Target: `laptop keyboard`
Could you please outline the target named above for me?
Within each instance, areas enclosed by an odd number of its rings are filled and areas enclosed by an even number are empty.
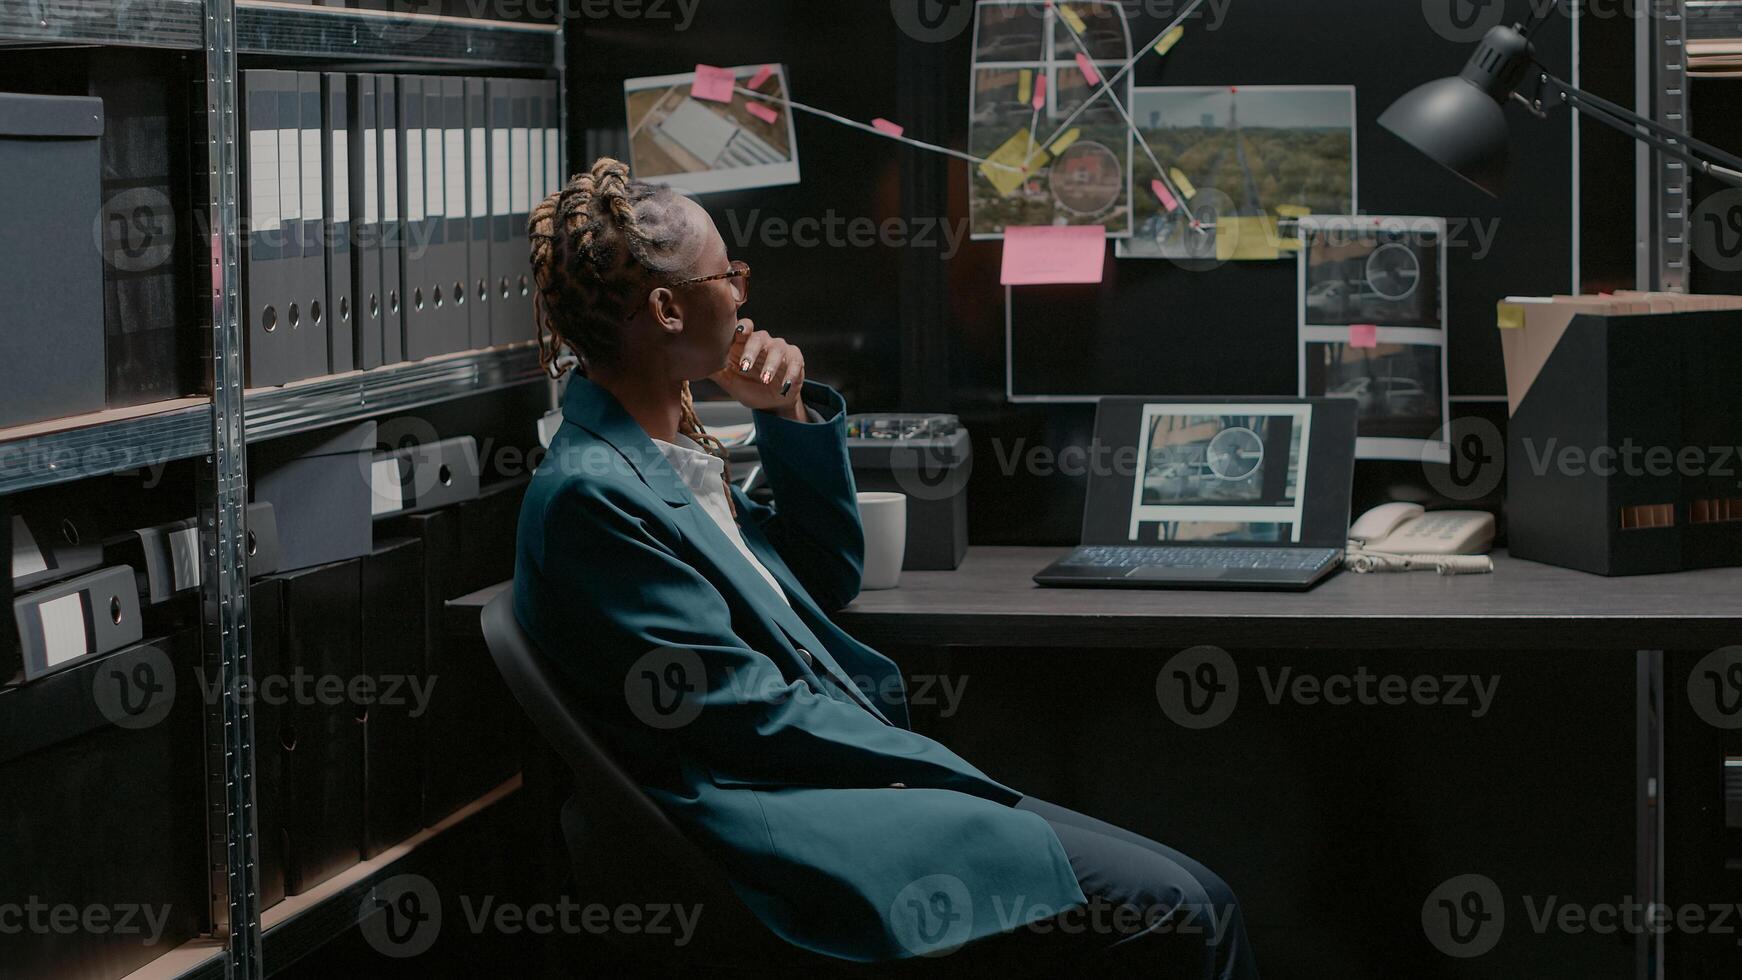
[[[1339,551],[1335,548],[1167,546],[1081,546],[1060,564],[1070,566],[1100,567],[1109,569],[1148,566],[1183,568],[1220,568],[1270,570],[1316,570],[1339,559]]]

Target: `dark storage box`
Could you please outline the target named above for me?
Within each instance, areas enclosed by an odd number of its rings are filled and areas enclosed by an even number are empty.
[[[0,574],[0,662],[11,662],[20,659],[20,644],[12,607],[13,585],[10,567]],[[12,532],[11,499],[0,494],[0,556],[10,556],[12,552],[11,540]]]
[[[903,570],[955,570],[964,559],[968,544],[966,487],[971,465],[971,445],[967,430],[954,425],[949,416],[954,431],[944,435],[930,435],[914,438],[884,438],[851,435],[845,440],[858,491],[894,491],[907,496],[907,534]],[[859,420],[902,417],[854,416],[849,419],[850,432]]]
[[[12,980],[109,980],[124,976],[207,929],[203,737],[198,634],[189,632],[133,646],[21,688],[0,691],[0,802],[0,878],[8,902],[38,901],[49,907],[99,911],[108,918],[104,930],[25,929],[0,935],[0,974]]]
[[[425,665],[425,626],[420,581],[424,565],[423,543],[415,539],[397,539],[384,542],[362,561],[362,671],[373,680],[381,701],[369,707],[364,728],[364,810],[362,856],[366,860],[418,833],[422,826],[422,759],[426,698],[434,694]]]
[[[512,577],[518,512],[527,481],[520,480],[487,487],[477,500],[436,511],[386,519],[377,523],[378,534],[417,537],[423,544],[419,602],[425,625],[425,661],[432,699],[423,722],[424,748],[422,821],[432,826],[521,770],[521,749],[527,728],[524,717],[480,640],[448,637],[442,629],[444,602]]]
[[[0,263],[10,283],[6,314],[0,320],[0,428],[96,411],[105,407],[104,311],[102,259],[92,236],[92,221],[99,212],[102,102],[95,98],[0,93],[0,210],[9,232],[0,236]]]
[[[371,499],[371,462],[376,443],[376,425],[373,421],[270,441],[251,450],[250,464],[254,499],[272,504],[278,536],[279,567],[286,571],[363,557],[372,550]]]
[[[197,392],[200,342],[189,274],[189,243],[198,241],[190,219],[187,166],[189,86],[174,72],[166,71],[162,52],[113,48],[92,59],[88,93],[101,99],[105,114],[102,147],[102,211],[99,237],[103,258],[108,406],[138,405]]]
[[[257,887],[262,911],[279,903],[285,896],[285,882],[282,807],[284,763],[281,739],[286,720],[283,704],[253,696],[250,700],[254,736],[255,773],[254,790],[257,837]],[[250,661],[255,693],[260,680],[269,676],[282,676],[285,670],[280,650],[282,631],[283,578],[272,576],[253,581],[249,587]]]
[[[1511,555],[1606,575],[1625,575],[1742,564],[1742,490],[1738,484],[1742,438],[1742,387],[1734,376],[1742,360],[1742,313],[1716,311],[1626,316],[1575,315],[1516,407],[1509,424],[1507,461],[1509,546]]]
[[[268,819],[275,821],[285,894],[298,895],[358,862],[361,852],[364,734],[367,706],[351,700],[352,682],[362,673],[361,562],[350,560],[287,574],[276,579],[280,593],[276,647],[256,630],[253,670],[257,780],[256,793],[262,836],[269,832]],[[256,619],[264,624],[272,612],[261,610],[272,588],[261,582],[251,589]],[[262,865],[269,860],[262,846]]]

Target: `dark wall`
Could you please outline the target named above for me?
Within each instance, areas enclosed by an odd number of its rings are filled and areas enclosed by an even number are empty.
[[[1007,401],[1004,292],[997,280],[1001,243],[962,241],[956,249],[938,231],[940,220],[965,239],[970,165],[797,114],[801,185],[702,196],[733,253],[755,266],[757,287],[745,315],[804,348],[811,375],[842,388],[853,410],[953,411],[962,416],[976,443],[969,511],[972,543],[1073,543],[1080,525],[1084,477],[1052,463],[1049,453],[1090,441],[1092,404],[1013,404]],[[1511,183],[1504,201],[1487,199],[1378,128],[1374,120],[1391,100],[1424,80],[1457,72],[1473,45],[1449,39],[1420,4],[1365,0],[1332,6],[1267,1],[1209,4],[1168,58],[1139,61],[1135,84],[1350,84],[1357,85],[1359,204],[1365,213],[1440,214],[1451,220],[1449,369],[1452,396],[1500,396],[1504,386],[1492,304],[1506,294],[1566,292],[1572,286],[1571,126],[1561,112],[1544,122],[1514,110]],[[904,7],[879,0],[832,3],[719,1],[697,5],[687,30],[674,17],[571,21],[570,105],[576,169],[598,151],[623,147],[622,79],[716,65],[783,62],[797,100],[854,118],[891,117],[917,138],[959,148],[967,144],[971,30],[938,41],[918,38]],[[1015,373],[1028,390],[1192,394],[1292,394],[1295,387],[1295,268],[1290,262],[1232,264],[1207,272],[1187,272],[1169,261],[1109,259],[1106,285],[1035,289],[1018,298]],[[914,245],[809,247],[772,238],[770,220],[899,219]],[[1362,463],[1357,475],[1357,504],[1390,497],[1432,495],[1419,464]],[[1562,75],[1571,72],[1572,24],[1558,12],[1536,32],[1541,60]],[[1179,3],[1129,2],[1134,44],[1157,34]],[[1453,407],[1496,417],[1492,401]]]
[[[894,407],[899,395],[898,281],[901,250],[883,247],[806,247],[788,233],[796,221],[891,217],[901,215],[901,168],[910,155],[896,144],[799,113],[795,122],[802,182],[796,185],[701,196],[734,257],[748,262],[755,272],[752,299],[742,312],[759,326],[800,346],[810,375],[840,388],[854,412]],[[626,156],[623,79],[691,71],[698,62],[716,66],[784,62],[796,99],[860,120],[896,115],[898,35],[886,5],[830,4],[826,16],[817,4],[801,2],[708,2],[694,4],[694,20],[680,30],[675,2],[664,5],[674,19],[571,20],[569,79],[572,170],[583,170],[597,152]]]

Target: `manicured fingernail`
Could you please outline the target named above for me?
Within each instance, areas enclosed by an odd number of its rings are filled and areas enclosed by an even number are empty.
[[[741,323],[735,327],[735,333],[741,334],[744,329],[744,325]]]
[[[750,367],[750,360],[746,358],[741,361],[741,371],[749,372]]]
[[[783,395],[787,394],[792,385],[792,381],[788,380],[782,386],[781,393]]]
[[[761,376],[761,383],[767,384],[771,380],[772,372],[766,370]]]

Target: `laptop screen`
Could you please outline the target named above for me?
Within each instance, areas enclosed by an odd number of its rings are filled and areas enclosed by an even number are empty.
[[[1091,468],[1083,541],[1089,544],[1342,545],[1346,538],[1354,439],[1354,414],[1348,402],[1322,399],[1102,399],[1097,415],[1096,436],[1105,465]]]

